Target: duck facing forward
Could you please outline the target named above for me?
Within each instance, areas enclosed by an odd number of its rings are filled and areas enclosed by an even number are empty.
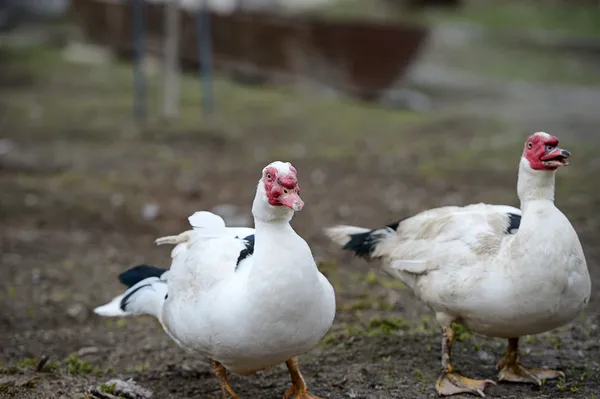
[[[311,350],[331,327],[335,313],[335,297],[333,287],[317,268],[308,244],[289,226],[294,213],[301,210],[304,204],[300,197],[296,170],[290,163],[273,162],[263,169],[252,208],[256,229],[228,228],[220,217],[208,212],[198,212],[189,218],[194,228],[178,235],[159,238],[156,244],[173,244],[171,270],[140,265],[120,275],[120,280],[131,288],[107,304],[96,308],[95,312],[103,316],[150,315],[158,319],[169,336],[182,348],[210,362],[226,398],[238,398],[227,381],[227,370],[240,375],[247,375],[286,362],[293,384],[283,398],[319,399],[309,393],[305,382],[299,370],[296,356]],[[239,234],[254,233],[243,238]]]
[[[561,371],[528,368],[520,364],[518,357],[519,336],[545,332],[559,327],[573,320],[590,301],[591,283],[583,251],[576,232],[567,218],[554,204],[555,172],[559,167],[568,165],[569,152],[560,148],[557,137],[539,131],[527,139],[520,163],[517,189],[522,208],[477,204],[462,207],[452,206],[428,210],[406,219],[375,230],[349,226],[338,226],[327,229],[326,234],[340,246],[368,259],[382,259],[384,269],[401,280],[433,310],[442,330],[442,373],[435,386],[440,396],[467,392],[485,396],[483,390],[494,381],[469,379],[456,373],[451,365],[451,350],[454,339],[452,324],[459,323],[480,334],[508,339],[508,350],[497,366],[500,381],[529,382],[541,385],[543,380],[565,376]]]

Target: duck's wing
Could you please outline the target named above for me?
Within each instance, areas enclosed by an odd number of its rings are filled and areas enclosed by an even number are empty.
[[[472,266],[497,254],[504,240],[516,233],[520,225],[521,209],[503,205],[475,204],[463,207],[451,206],[428,210],[378,229],[370,230],[352,226],[337,226],[326,230],[327,235],[335,242],[358,255],[369,258],[383,258],[385,269],[403,279],[408,284],[414,283],[414,279],[406,278],[406,274],[411,275],[421,275],[442,267],[458,268]]]
[[[167,244],[176,244],[171,253],[172,259],[171,270],[173,274],[172,281],[185,281],[205,289],[235,273],[250,263],[254,248],[254,229],[246,228],[228,228],[222,218],[212,213],[204,211],[197,212],[189,218],[194,230],[189,230],[177,236],[162,237],[156,240],[158,245]],[[239,234],[253,233],[242,237]]]

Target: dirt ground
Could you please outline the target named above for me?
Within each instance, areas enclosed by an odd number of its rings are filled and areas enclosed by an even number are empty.
[[[595,287],[600,284],[599,217],[597,112],[591,112],[586,96],[577,94],[581,87],[570,86],[568,106],[541,95],[503,97],[490,95],[479,102],[479,110],[489,104],[489,113],[468,112],[464,94],[445,90],[443,96],[433,97],[435,109],[422,113],[390,110],[283,89],[257,89],[219,80],[216,84],[218,115],[213,121],[202,121],[198,86],[193,77],[184,78],[182,118],[175,124],[162,124],[153,118],[146,129],[136,131],[130,121],[131,70],[127,65],[108,63],[90,65],[67,62],[62,51],[54,49],[2,50],[0,68],[0,247],[1,251],[0,308],[0,398],[84,398],[88,389],[114,378],[132,378],[159,398],[219,398],[218,385],[207,366],[182,352],[150,318],[108,319],[95,316],[91,310],[122,291],[116,277],[121,270],[142,262],[168,267],[170,249],[154,247],[154,238],[186,230],[187,216],[197,210],[213,209],[235,222],[250,223],[250,205],[261,167],[274,159],[289,160],[297,167],[306,206],[292,224],[310,244],[319,264],[336,288],[339,308],[334,326],[319,347],[299,359],[312,393],[324,398],[435,398],[433,384],[439,372],[440,340],[431,313],[400,284],[371,265],[335,250],[324,238],[320,228],[341,222],[374,227],[434,206],[483,202],[518,205],[515,189],[517,164],[524,139],[532,132],[498,111],[500,103],[519,110],[521,122],[529,109],[537,122],[547,111],[554,123],[538,127],[557,135],[573,154],[571,166],[558,172],[557,203],[579,232]],[[600,398],[600,300],[595,293],[586,311],[573,323],[546,334],[523,338],[524,363],[565,370],[568,378],[541,386],[501,384],[488,390],[489,398]],[[460,329],[454,352],[456,369],[473,378],[496,378],[494,366],[504,350],[506,342],[476,336]],[[254,376],[230,378],[240,398],[281,398],[289,383],[285,368],[279,367]],[[561,112],[570,107],[584,111],[564,116]],[[151,108],[158,104],[153,82]],[[534,93],[549,89],[539,82]],[[36,367],[45,356],[49,359],[43,367]]]

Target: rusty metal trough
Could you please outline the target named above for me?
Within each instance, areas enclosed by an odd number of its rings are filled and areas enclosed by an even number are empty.
[[[428,37],[427,27],[362,21],[335,21],[305,16],[288,16],[262,12],[240,12],[229,15],[210,14],[211,21],[213,54],[217,70],[255,75],[271,82],[295,82],[306,81],[321,84],[350,95],[366,99],[374,98],[401,79]],[[129,3],[112,0],[73,0],[76,18],[89,40],[112,48],[121,55],[130,56],[133,52],[132,29],[132,9]],[[183,65],[196,65],[198,61],[196,15],[181,9],[180,55]],[[162,3],[145,3],[146,31],[149,52],[156,54],[162,52],[163,17],[164,7]]]

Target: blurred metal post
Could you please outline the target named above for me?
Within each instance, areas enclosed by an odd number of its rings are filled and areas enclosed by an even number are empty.
[[[134,118],[141,122],[145,121],[147,117],[146,80],[144,68],[145,52],[145,0],[131,0],[133,13],[133,35],[134,55],[135,59],[134,64]]]
[[[165,21],[164,44],[163,50],[164,56],[163,60],[164,76],[163,103],[163,116],[166,118],[172,118],[177,116],[179,112],[179,87],[180,71],[179,48],[180,24],[180,0],[168,0],[165,11]]]
[[[214,108],[213,81],[212,45],[212,39],[210,21],[210,11],[207,0],[203,0],[201,5],[198,9],[197,14],[197,37],[199,60],[199,73],[202,87],[203,109],[205,115],[212,115]]]

